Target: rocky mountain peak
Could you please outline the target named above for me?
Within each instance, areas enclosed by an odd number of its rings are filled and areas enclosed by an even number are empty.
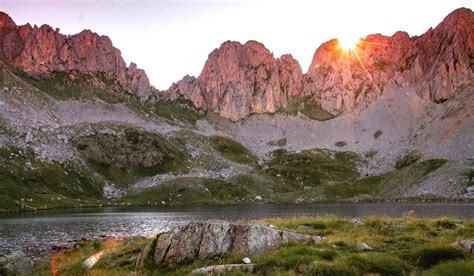
[[[75,35],[62,35],[58,29],[54,29],[47,24],[40,27],[28,25],[17,26],[6,13],[0,13],[0,58],[16,68],[34,75],[47,75],[54,72],[74,71],[87,74],[104,73],[111,77],[115,78],[124,89],[144,100],[150,96],[153,91],[145,72],[132,63],[128,68],[125,63],[119,50],[114,47],[111,40],[106,36],[101,36],[89,30],[85,30]]]
[[[17,27],[15,23],[11,17],[7,14],[3,12],[0,11],[0,30],[8,29],[12,29]]]
[[[298,73],[299,64],[290,57],[283,57],[281,61],[277,61],[269,50],[261,43],[254,41],[249,41],[244,44],[227,40],[210,54],[199,77],[195,79],[187,77],[170,88],[171,94],[175,92],[192,101],[197,107],[207,109],[219,113],[224,117],[236,120],[240,119],[253,113],[274,112],[278,109],[287,105],[287,95],[283,90],[291,90],[291,93],[298,93],[300,82]],[[281,75],[287,74],[282,78],[284,83],[281,82]]]
[[[194,102],[197,107],[208,109],[233,120],[237,120],[253,113],[275,112],[278,108],[284,108],[292,101],[301,96],[308,96],[329,112],[334,113],[347,112],[364,109],[384,92],[387,87],[409,88],[415,90],[423,98],[436,102],[441,102],[450,98],[462,87],[472,81],[474,61],[474,28],[473,13],[470,9],[460,8],[451,13],[435,28],[429,30],[421,36],[411,37],[405,32],[397,32],[391,36],[377,34],[369,35],[360,41],[354,49],[343,49],[336,38],[324,43],[316,50],[307,73],[303,76],[299,63],[289,55],[285,55],[278,59],[260,42],[250,41],[242,45],[238,42],[227,41],[210,54],[202,72],[197,80],[181,82],[173,91]]]

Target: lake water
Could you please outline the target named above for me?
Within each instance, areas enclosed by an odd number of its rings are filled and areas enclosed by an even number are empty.
[[[274,204],[250,205],[157,207],[150,208],[140,207],[89,209],[63,211],[45,211],[11,215],[0,215],[0,253],[16,250],[21,250],[33,257],[40,257],[50,250],[52,245],[80,239],[96,239],[101,237],[110,236],[124,237],[129,236],[152,236],[169,229],[174,226],[191,221],[202,221],[211,219],[238,220],[252,220],[265,218],[303,216],[332,215],[344,217],[363,217],[373,215],[389,216],[394,217],[401,216],[412,209],[417,217],[430,217],[449,216],[467,219],[474,219],[474,203],[358,203],[348,204]]]

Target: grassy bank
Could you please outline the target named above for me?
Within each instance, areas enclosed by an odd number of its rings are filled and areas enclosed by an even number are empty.
[[[289,219],[268,219],[261,222],[294,232],[323,236],[327,239],[321,244],[316,245],[297,242],[292,242],[266,254],[250,257],[255,265],[255,275],[366,275],[372,273],[376,275],[470,275],[474,272],[474,257],[450,244],[457,241],[474,237],[474,221],[450,218],[424,219],[409,216],[399,218],[372,217],[364,219],[360,225],[348,219],[333,217],[304,217]],[[110,275],[128,275],[134,272],[133,260],[138,254],[152,240],[132,238],[121,241],[83,242],[80,249],[72,252],[56,254],[49,260],[37,266],[35,272],[39,275],[51,275],[51,262],[54,261],[57,271],[61,274],[88,275],[102,275],[106,272]],[[203,266],[217,264],[240,263],[242,256],[232,256],[228,258],[210,261],[199,261],[181,266],[173,270],[163,270],[159,268],[150,268],[138,271],[136,275],[185,275],[193,269]],[[108,251],[92,270],[86,272],[80,264],[88,257],[102,250]],[[365,243],[373,249],[362,251],[358,248],[360,243]],[[230,274],[225,275],[245,275],[244,273]]]

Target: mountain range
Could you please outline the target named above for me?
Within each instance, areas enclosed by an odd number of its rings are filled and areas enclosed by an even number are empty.
[[[165,91],[159,91],[151,85],[145,72],[132,63],[128,66],[109,38],[86,30],[74,35],[64,35],[50,26],[17,26],[7,13],[0,12],[0,205],[1,210],[20,210],[93,205],[156,204],[220,204],[250,202],[298,202],[379,200],[436,199],[453,198],[467,200],[474,195],[469,192],[474,183],[474,121],[472,117],[474,106],[474,14],[470,9],[461,8],[452,12],[437,26],[419,36],[411,37],[406,32],[396,32],[393,36],[370,35],[360,40],[354,49],[343,49],[336,39],[323,43],[315,52],[310,66],[305,74],[298,61],[289,54],[276,58],[262,43],[251,41],[244,43],[227,41],[211,52],[199,77],[186,76]]]

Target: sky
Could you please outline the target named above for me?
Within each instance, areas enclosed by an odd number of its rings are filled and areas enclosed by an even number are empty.
[[[47,24],[60,29],[63,34],[72,34],[88,29],[111,38],[115,47],[121,50],[122,55],[127,63],[132,61],[145,70],[152,84],[159,89],[166,89],[187,74],[198,77],[210,52],[219,47],[224,41],[231,40],[243,43],[249,40],[256,40],[262,43],[277,57],[290,52],[300,63],[305,73],[316,49],[323,43],[333,38],[344,37],[364,37],[369,34],[376,33],[391,35],[399,30],[407,31],[411,35],[419,35],[441,22],[443,18],[456,8],[463,7],[474,9],[474,0],[327,0],[323,1],[309,0],[151,0],[50,0],[46,1],[34,0],[0,0],[0,10],[9,14],[18,25],[27,23],[39,25]]]

